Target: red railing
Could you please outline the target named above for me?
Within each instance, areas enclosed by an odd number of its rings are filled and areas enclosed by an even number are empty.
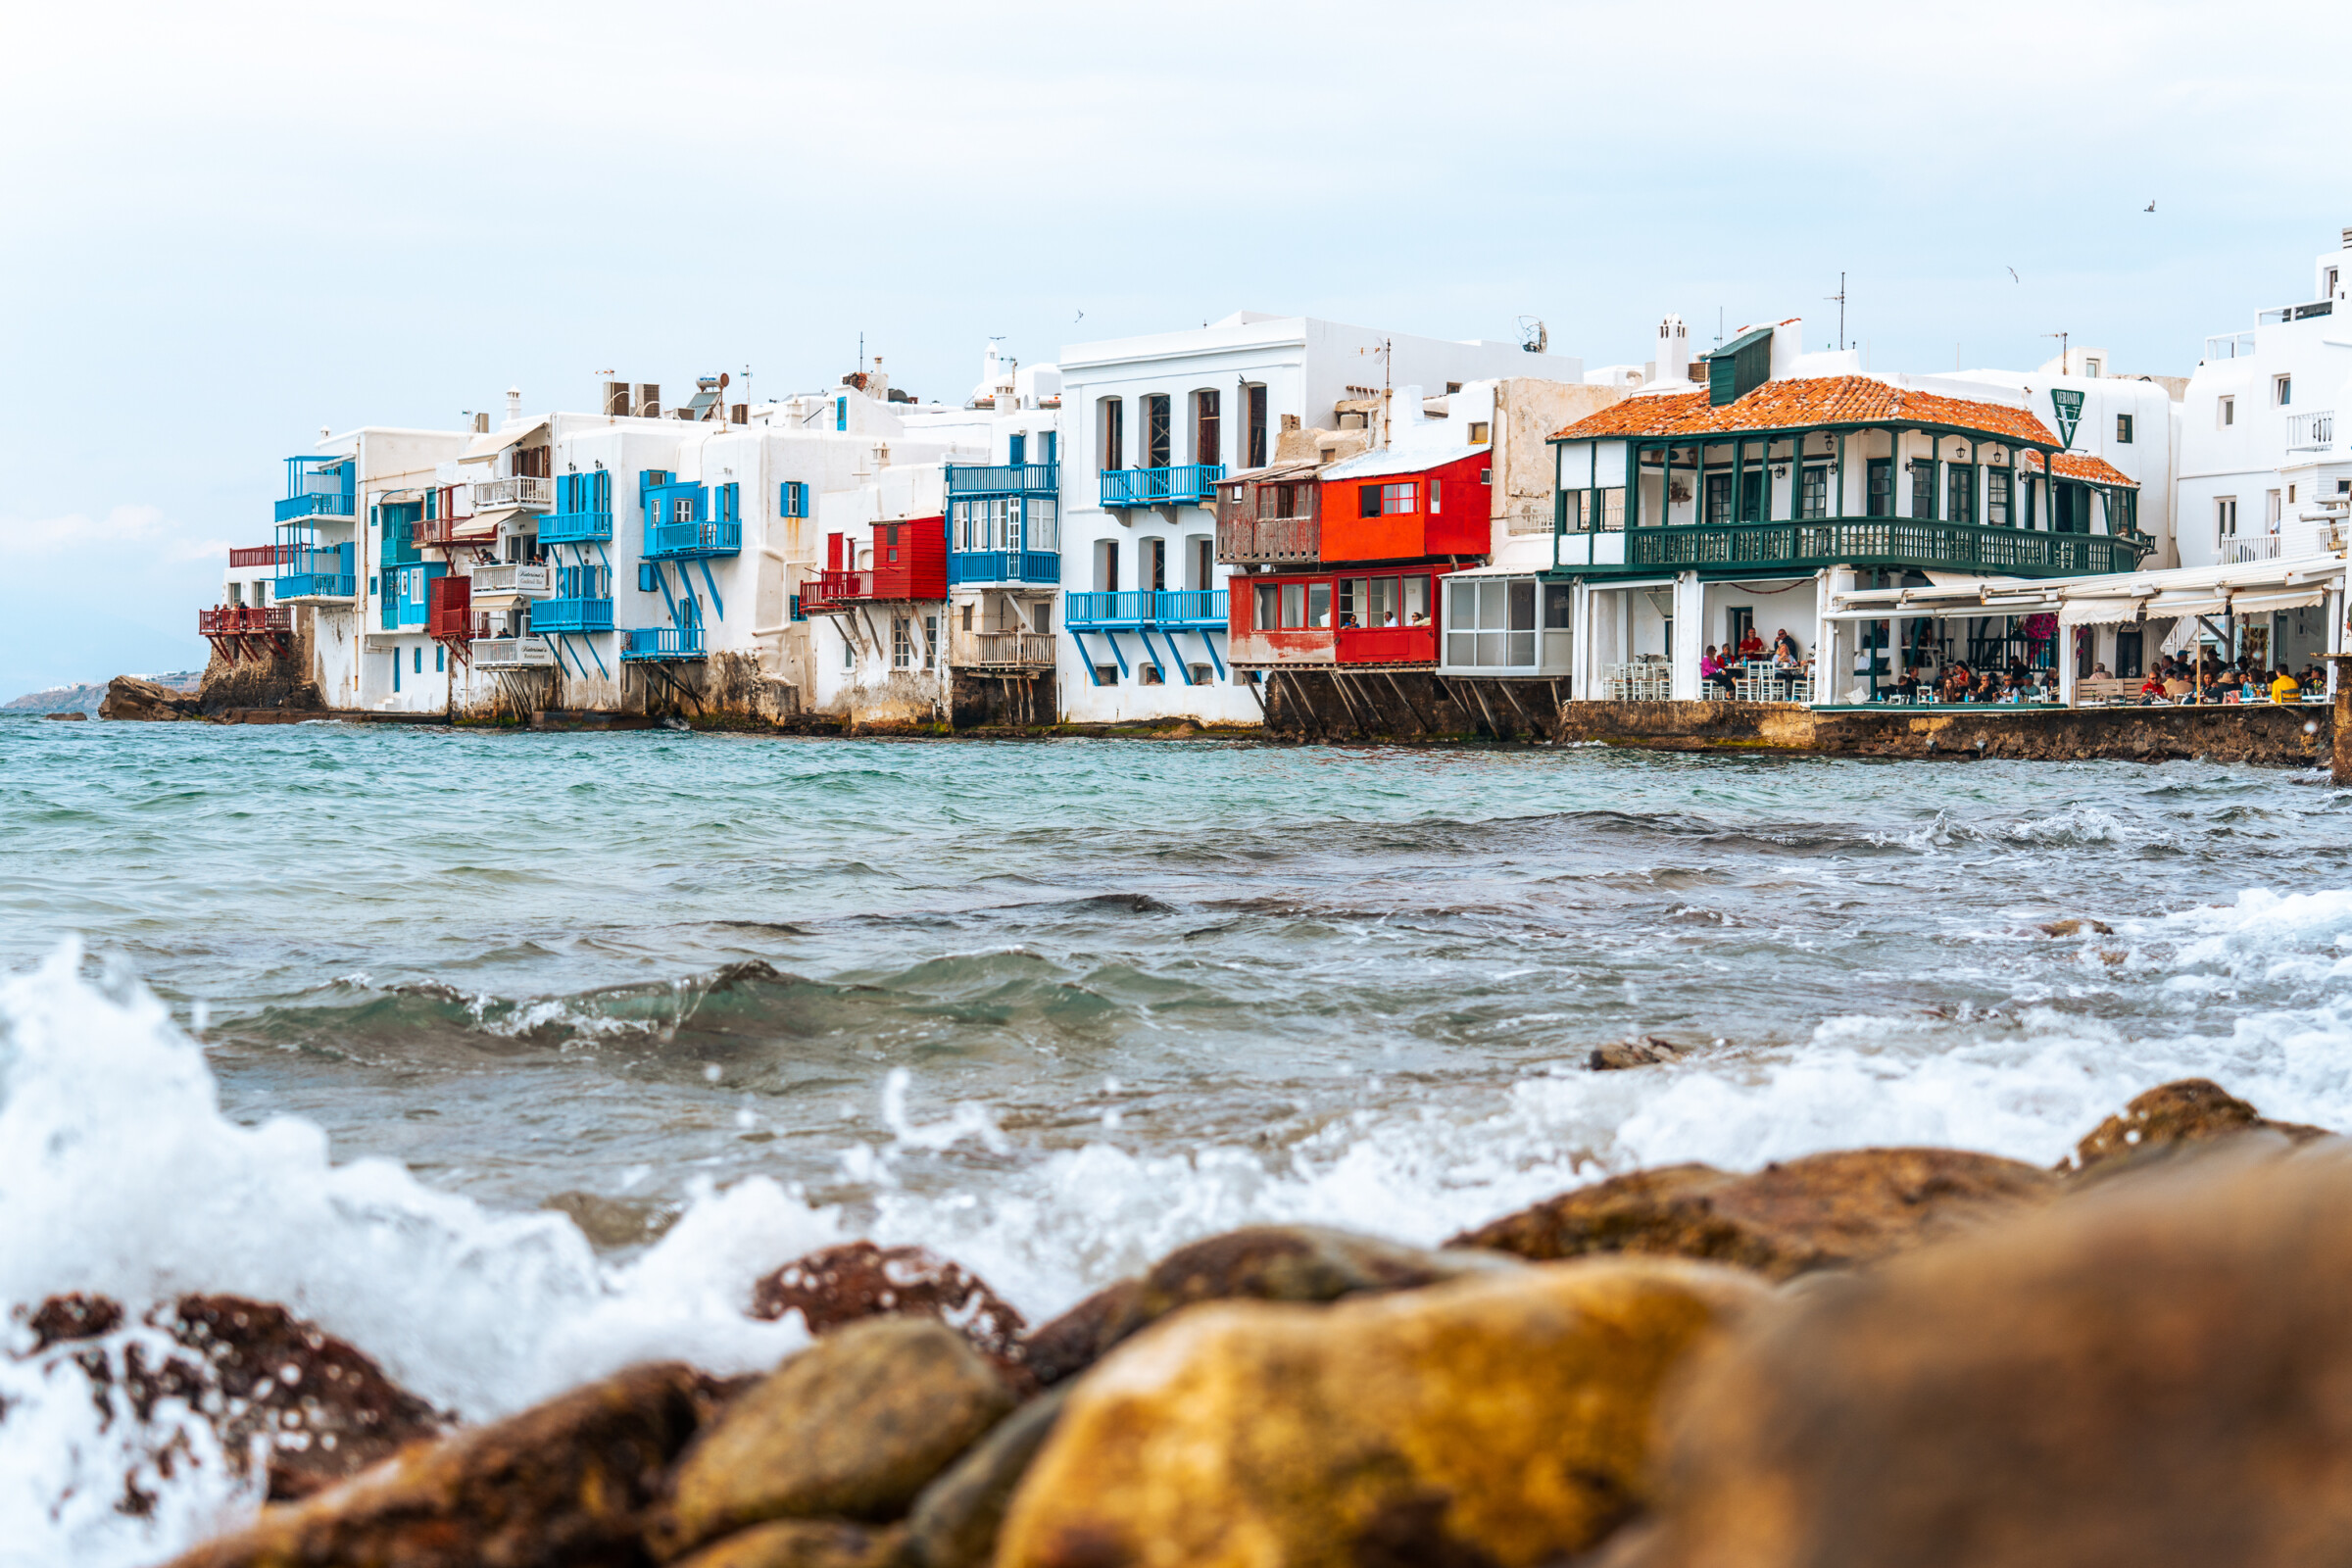
[[[459,526],[471,522],[471,516],[454,517],[443,515],[436,517],[414,520],[407,525],[410,546],[414,548],[449,548],[461,542],[455,538],[455,531]]]
[[[292,609],[288,607],[223,606],[198,610],[199,633],[205,637],[284,634],[292,631]]]
[[[803,613],[817,613],[837,609],[849,602],[870,600],[877,597],[874,570],[825,570],[817,573],[804,584],[802,595]]]
[[[297,546],[288,544],[254,547],[232,548],[229,554],[229,564],[232,568],[268,565],[292,564]]]

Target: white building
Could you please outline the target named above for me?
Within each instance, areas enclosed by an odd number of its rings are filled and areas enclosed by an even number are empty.
[[[1397,336],[1317,319],[1242,312],[1203,328],[1066,347],[1060,361],[1066,452],[1058,479],[1064,631],[1056,656],[1061,713],[1075,721],[1115,722],[1181,717],[1238,725],[1260,721],[1259,703],[1226,657],[1228,568],[1216,561],[1214,509],[1217,483],[1228,468],[1268,466],[1283,429],[1362,425],[1366,416],[1341,416],[1340,405],[1394,398],[1396,389],[1415,385],[1441,397],[1477,380],[1528,375],[1581,381],[1582,362],[1566,357],[1532,358],[1515,345]]]
[[[2352,412],[2352,320],[2341,320],[2352,279],[2352,228],[2345,228],[2338,249],[2315,257],[2310,289],[2302,302],[2259,311],[2253,329],[2210,336],[2181,405],[2176,528],[2183,566],[2226,565],[2340,551],[2352,493],[2352,455],[2338,434],[2337,410]],[[2303,610],[2265,616],[2239,627],[2242,652],[2272,662],[2299,662],[2326,653],[2328,631],[2319,611]]]

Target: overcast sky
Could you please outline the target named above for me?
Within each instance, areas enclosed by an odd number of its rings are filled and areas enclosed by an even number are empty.
[[[1240,309],[1307,314],[1431,335],[1508,339],[1526,315],[1590,365],[1644,360],[1657,317],[1679,311],[1703,348],[1717,324],[1803,314],[1812,347],[1835,341],[1838,274],[1848,274],[1847,332],[1880,370],[2041,363],[2062,329],[2129,370],[2187,373],[2203,340],[2310,290],[2310,262],[2352,219],[2339,84],[2352,7],[2261,4],[1681,5],[1653,4],[85,4],[6,3],[0,11],[0,699],[59,682],[201,664],[194,610],[215,601],[227,546],[268,542],[282,455],[308,450],[321,426],[452,424],[519,384],[529,408],[589,407],[600,370],[681,389],[698,373],[752,370],[759,395],[833,383],[865,341],[900,386],[959,398],[991,334],[1029,363],[1090,338],[1190,325]]]

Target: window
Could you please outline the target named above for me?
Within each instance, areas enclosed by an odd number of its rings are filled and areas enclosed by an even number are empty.
[[[1416,510],[1417,483],[1407,482],[1396,484],[1368,484],[1359,486],[1359,515],[1368,517],[1390,514],[1410,514]]]
[[[1337,613],[1337,625],[1342,628],[1358,628],[1368,623],[1363,618],[1366,602],[1369,596],[1369,578],[1342,578],[1336,582]]]
[[[1911,516],[1916,519],[1932,519],[1935,515],[1934,471],[1935,464],[1929,460],[1913,460],[1910,465],[1912,482]]]
[[[1826,466],[1809,466],[1802,469],[1798,514],[1801,518],[1825,518],[1828,514],[1828,469]]]
[[[1260,584],[1255,587],[1253,625],[1258,630],[1272,629],[1280,625],[1279,587],[1273,584]]]
[[[1544,628],[1548,630],[1569,630],[1572,625],[1573,594],[1569,585],[1551,584],[1544,587]]]
[[[1537,662],[1537,583],[1532,579],[1482,579],[1447,583],[1446,663],[1465,667],[1533,667]]]
[[[685,523],[695,521],[695,501],[690,498],[673,498],[670,505],[671,515],[670,520],[674,523]]]
[[[1312,582],[1307,585],[1307,626],[1312,629],[1332,629],[1332,585],[1328,582]]]
[[[435,647],[435,666],[436,672],[445,672],[446,666],[445,662],[447,650],[445,646],[437,643]]]
[[[2275,406],[2286,407],[2291,405],[2292,375],[2282,374],[2274,377],[2273,384]]]
[[[1975,522],[1975,467],[1969,465],[1953,464],[1947,468],[1947,505],[1946,517],[1954,522],[1971,523]]]
[[[2102,362],[2094,358],[2084,360],[2083,375],[2088,378],[2096,378],[2102,375]]]
[[[842,622],[842,666],[844,670],[854,669],[857,662],[857,648],[851,637],[847,621]]]
[[[1214,545],[1212,536],[1196,536],[1190,543],[1187,564],[1187,590],[1202,592],[1213,590]]]
[[[780,486],[779,513],[784,517],[803,518],[808,517],[808,488],[806,483],[798,481],[786,481]]]
[[[2217,427],[2231,427],[2234,422],[2234,398],[2230,396],[2222,396],[2217,401]]]
[[[1032,630],[1040,635],[1051,634],[1051,602],[1039,602],[1032,606]]]
[[[1100,405],[1099,439],[1099,466],[1105,472],[1124,468],[1124,445],[1123,401],[1117,398],[1104,398]]]
[[[1139,586],[1157,592],[1166,591],[1166,540],[1158,538],[1144,540],[1142,561],[1144,580]]]
[[[1986,499],[1985,521],[1991,525],[2007,526],[2012,524],[2011,502],[2011,476],[2006,468],[1993,468],[1986,471]]]
[[[968,602],[960,606],[960,614],[959,629],[965,633],[971,633],[974,628],[975,606]]]
[[[1040,461],[1046,464],[1054,464],[1057,460],[1058,432],[1052,429],[1043,433],[1041,438],[1042,450]]]
[[[1706,474],[1704,480],[1704,520],[1708,526],[1726,526],[1732,521],[1732,494],[1733,476],[1729,471]]]
[[[1149,468],[1164,468],[1170,466],[1172,446],[1170,399],[1166,394],[1152,394],[1143,399],[1146,429],[1146,452],[1144,466]]]
[[[2116,420],[2116,443],[2121,444],[2133,444],[2133,416],[2127,414],[2118,414]]]
[[[847,398],[845,394],[836,398],[836,432],[847,432]]]
[[[1259,487],[1260,514],[1267,517],[1290,518],[1304,514],[1298,509],[1301,486],[1294,484],[1278,484]]]
[[[1892,514],[1892,459],[1885,460],[1869,460],[1867,464],[1866,514],[1872,516],[1887,516]]]
[[[893,668],[906,669],[912,664],[911,617],[902,614],[891,616],[891,661]]]
[[[1267,462],[1267,388],[1261,384],[1246,387],[1248,457],[1248,466],[1263,467]]]
[[[1024,499],[1025,518],[1025,536],[1018,547],[1028,551],[1051,553],[1058,552],[1057,521],[1057,501],[1052,498],[1032,497]]]
[[[1221,464],[1220,393],[1212,389],[1203,389],[1193,393],[1195,427],[1194,463],[1205,465]]]
[[[1280,586],[1281,612],[1278,624],[1284,629],[1297,629],[1305,627],[1305,585],[1301,583],[1285,583]]]
[[[1101,592],[1117,591],[1119,575],[1119,548],[1116,540],[1101,540],[1096,545],[1096,575],[1095,590]]]
[[[2215,507],[2216,538],[2221,541],[2227,541],[2235,537],[2237,530],[2237,500],[2233,497],[2216,498]]]
[[[1468,440],[1470,445],[1485,445],[1490,444],[1491,421],[1471,421],[1468,426]]]
[[[2324,298],[2331,299],[2339,292],[2339,268],[2329,267],[2324,270],[2322,294]]]
[[[1013,432],[1008,438],[1007,462],[1010,466],[1019,466],[1025,465],[1026,445],[1026,435],[1022,432]]]
[[[1400,610],[1404,624],[1411,627],[1427,627],[1431,622],[1430,578],[1425,575],[1410,575],[1401,579]]]
[[[923,663],[926,668],[933,667],[936,661],[939,635],[938,617],[936,612],[923,616],[924,636]]]
[[[2274,489],[2266,492],[2265,521],[2267,533],[2274,534],[2278,532],[2282,513],[2281,496],[2278,490]]]
[[[638,573],[638,591],[642,593],[658,592],[662,590],[662,581],[659,564],[651,562],[640,562]]]
[[[1752,607],[1746,606],[1727,607],[1727,639],[1732,649],[1736,650],[1753,626],[1754,619]]]

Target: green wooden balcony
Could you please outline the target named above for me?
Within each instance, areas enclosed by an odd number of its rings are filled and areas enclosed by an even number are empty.
[[[2082,575],[2134,570],[2155,545],[2149,537],[2042,532],[2009,527],[1903,518],[1875,517],[1672,526],[1566,535],[1561,538],[1561,568],[1581,572],[1642,572],[1691,569],[1718,575],[1728,569],[1764,574],[1804,573],[1838,565],[2033,576]]]

